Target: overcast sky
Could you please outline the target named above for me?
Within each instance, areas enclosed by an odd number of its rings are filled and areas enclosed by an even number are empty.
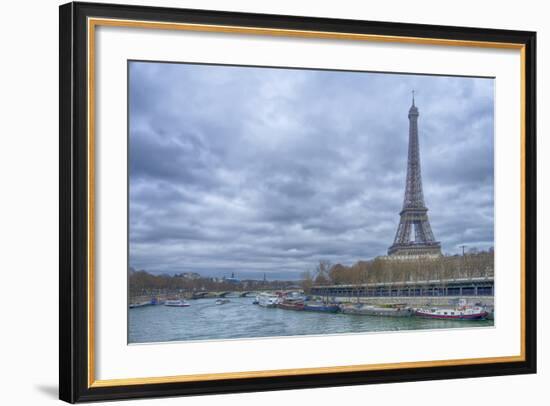
[[[416,89],[416,104],[419,109],[419,132],[424,194],[434,235],[446,253],[460,253],[459,244],[482,249],[493,245],[493,162],[494,79],[371,73],[131,62],[129,83],[130,163],[130,267],[166,273],[193,271],[212,276],[235,275],[241,278],[262,278],[264,271],[269,279],[294,279],[323,259],[346,265],[385,254],[394,238],[403,201],[408,143],[408,110],[411,104],[411,90]]]

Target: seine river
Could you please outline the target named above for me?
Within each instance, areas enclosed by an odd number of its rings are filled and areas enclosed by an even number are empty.
[[[190,301],[191,307],[168,307],[160,305],[129,309],[129,343],[144,343],[174,341],[228,339],[259,337],[330,334],[425,329],[486,327],[493,326],[493,320],[473,321],[455,321],[423,319],[414,317],[406,318],[379,317],[336,313],[332,314],[302,311],[285,310],[276,308],[265,308],[252,304],[253,298],[229,298],[230,302],[222,305],[215,305],[215,299],[202,299]]]

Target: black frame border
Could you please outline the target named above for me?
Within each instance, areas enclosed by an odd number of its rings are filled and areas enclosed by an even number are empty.
[[[536,373],[536,36],[536,32],[381,22],[183,9],[75,2],[62,5],[59,9],[59,128],[59,183],[59,233],[59,398],[70,403],[91,401],[190,395],[230,393],[429,380]],[[339,372],[289,376],[228,379],[188,382],[101,387],[88,387],[88,347],[87,224],[88,195],[87,188],[87,17],[237,26],[399,36],[470,41],[513,43],[525,46],[525,213],[524,225],[525,229],[525,360],[517,362],[412,368],[358,372]]]

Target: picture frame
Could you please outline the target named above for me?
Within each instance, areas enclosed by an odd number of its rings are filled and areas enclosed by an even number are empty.
[[[460,378],[536,373],[536,42],[535,32],[305,17],[74,2],[60,6],[60,89],[59,121],[60,125],[60,206],[59,331],[60,399],[72,403],[78,402],[153,397],[229,393]],[[519,181],[518,246],[519,266],[510,271],[519,283],[519,323],[516,332],[520,342],[519,353],[499,356],[360,364],[343,364],[338,366],[281,368],[250,371],[237,369],[233,372],[210,371],[198,374],[175,373],[166,375],[128,376],[111,379],[98,379],[96,372],[97,356],[97,290],[96,267],[98,239],[95,208],[99,194],[95,168],[100,167],[103,157],[96,154],[97,121],[96,32],[99,27],[138,28],[142,36],[154,32],[192,33],[196,38],[211,32],[220,36],[235,35],[292,40],[314,40],[321,48],[324,42],[338,45],[339,41],[381,44],[410,44],[441,49],[446,47],[473,48],[482,53],[502,49],[517,52],[520,60],[518,129],[516,133],[520,166],[514,169]],[[125,138],[127,134],[114,132],[109,136]]]

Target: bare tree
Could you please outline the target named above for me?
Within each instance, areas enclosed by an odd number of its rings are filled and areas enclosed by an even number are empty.
[[[312,274],[309,270],[307,270],[301,274],[301,281],[302,289],[303,287],[305,293],[309,294],[314,283],[314,280]]]
[[[320,260],[318,265],[316,267],[315,272],[316,276],[315,279],[315,283],[318,285],[325,285],[329,284],[330,280],[330,271],[331,265],[330,261],[326,260]]]

